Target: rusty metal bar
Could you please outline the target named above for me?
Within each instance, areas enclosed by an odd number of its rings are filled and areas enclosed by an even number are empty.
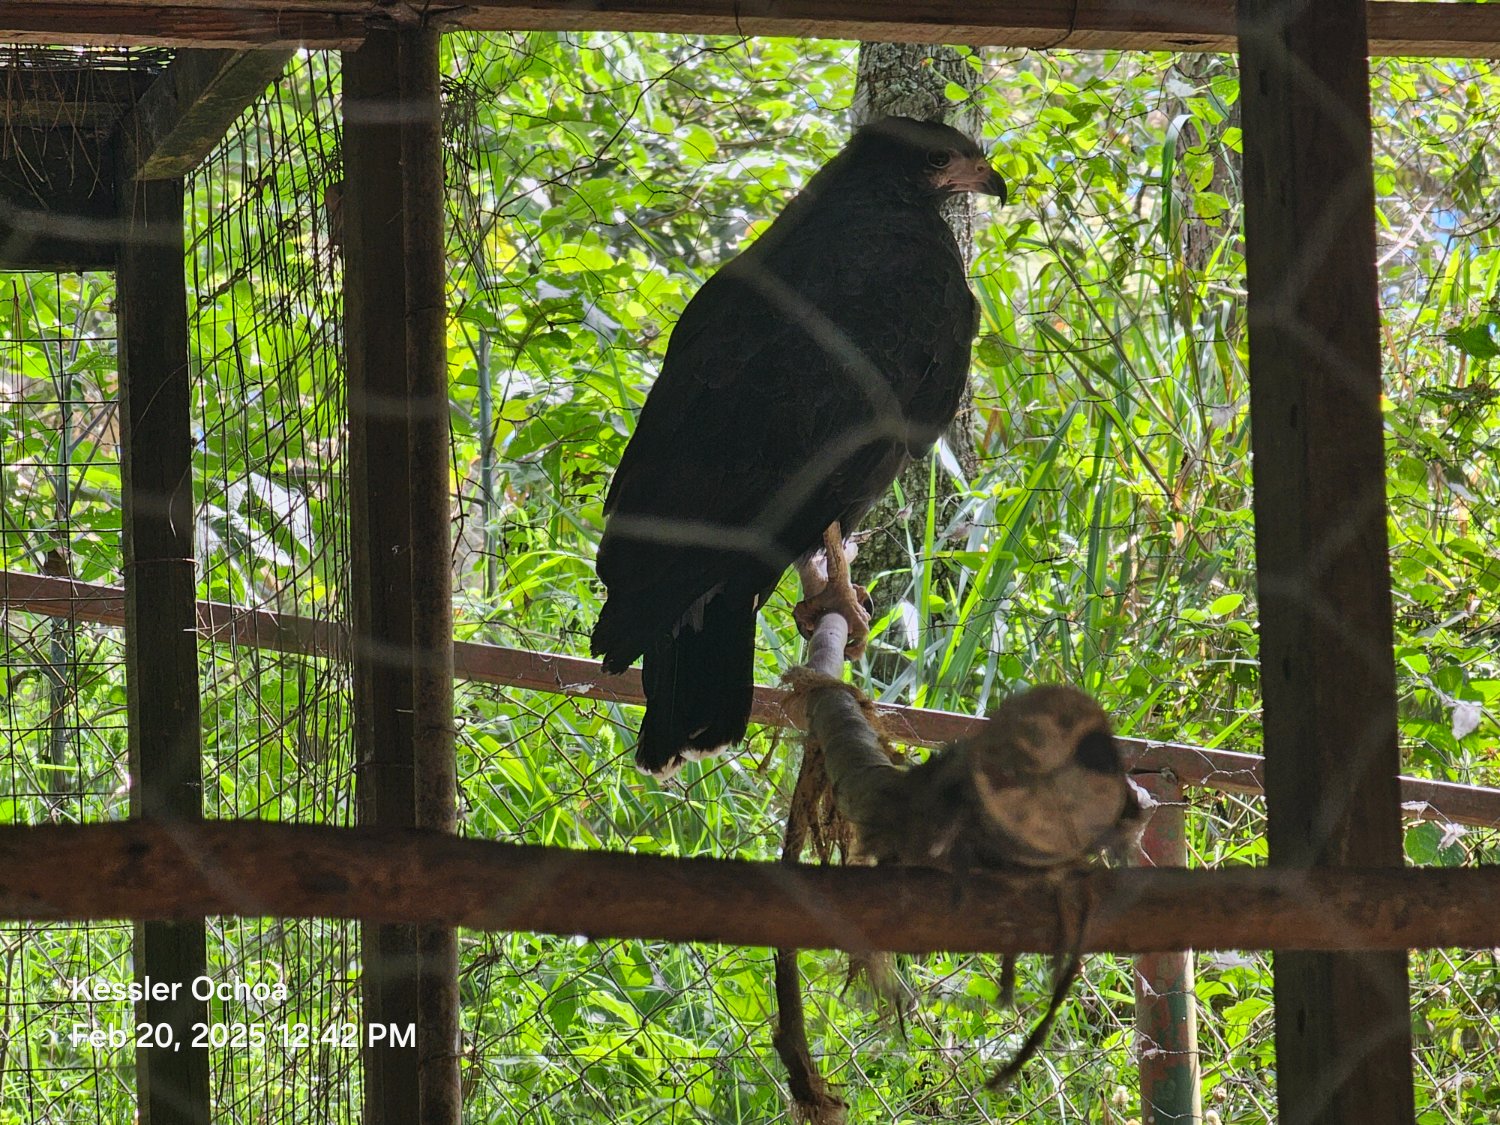
[[[1158,1125],[1198,1125],[1202,1118],[1200,1063],[1193,979],[1193,955],[1190,950],[1150,953],[1137,958],[1135,969],[1135,1023],[1142,1120]],[[1135,779],[1157,803],[1143,832],[1136,861],[1138,866],[1161,868],[1186,868],[1188,861],[1185,790],[1170,772],[1136,773]]]
[[[541,692],[627,704],[643,703],[638,672],[604,675],[596,660],[468,642],[454,643],[454,674],[457,679]],[[240,644],[332,659],[348,659],[349,638],[343,629],[332,622],[202,600],[198,604],[198,631],[213,643]],[[1120,738],[1128,768],[1144,772],[1170,770],[1185,787],[1251,795],[1262,794],[1263,759],[1258,755],[1151,740]],[[123,596],[120,588],[0,570],[0,605],[28,612],[116,626],[123,624]],[[1421,778],[1401,777],[1401,798],[1406,819],[1500,828],[1500,790]],[[894,705],[876,705],[892,740],[903,745],[938,746],[971,733],[978,720],[970,715]],[[752,714],[755,722],[784,727],[790,724],[780,705],[786,693],[774,687],[758,686]]]

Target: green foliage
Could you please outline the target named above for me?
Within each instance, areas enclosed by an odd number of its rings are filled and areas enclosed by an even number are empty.
[[[873,530],[904,545],[908,566],[866,577],[879,605],[870,657],[858,673],[883,699],[971,711],[1030,681],[1064,678],[1098,692],[1129,734],[1253,750],[1260,748],[1235,74],[1222,64],[1160,58],[1023,56],[988,62],[981,101],[1016,203],[977,223],[976,289],[985,315],[974,372],[980,469],[943,508],[926,495],[900,497],[904,519]],[[841,44],[697,43],[605,35],[518,40],[515,54],[458,41],[456,70],[485,92],[467,101],[481,125],[456,144],[475,170],[455,203],[458,419],[467,529],[465,620],[475,636],[581,652],[598,603],[586,566],[600,525],[600,498],[680,304],[839,141],[827,109],[847,98],[852,52]],[[1387,337],[1392,559],[1398,614],[1403,730],[1412,771],[1480,783],[1493,780],[1496,479],[1489,454],[1497,418],[1482,340],[1492,324],[1496,261],[1481,177],[1488,67],[1384,63],[1374,77]],[[545,747],[517,735],[503,759],[478,748],[472,779],[495,778],[502,759],[505,797],[535,806],[514,831],[526,838],[689,852],[773,855],[790,759],[775,738],[664,788],[555,764],[559,753],[614,758],[628,749],[633,715],[571,704],[545,711]],[[964,1017],[926,986],[919,1024],[937,1036],[893,1038],[814,982],[814,1042],[860,1116],[1005,1119],[1061,1095],[1080,1118],[1139,1108],[1115,1089],[1129,1062],[1128,1024],[1108,1033],[1095,997],[1130,995],[1128,969],[1102,960],[1058,1037],[1056,1060],[1082,1045],[1097,1062],[1036,1069],[1010,1099],[973,1094],[1014,1027],[983,1004]],[[1223,1120],[1263,1120],[1273,1113],[1269,978],[1262,960],[1203,973],[1209,1103]],[[1265,861],[1254,809],[1239,803],[1207,817],[1196,839],[1202,862]],[[797,596],[789,580],[761,621],[763,680],[799,658],[785,608]],[[1421,823],[1408,834],[1412,859],[1445,864],[1484,854],[1487,842]],[[665,1039],[631,1030],[627,1086],[672,1069]],[[963,958],[948,967],[963,995],[983,994],[990,969]],[[716,996],[747,973],[740,955],[727,951],[711,976]],[[765,1085],[737,1069],[744,1042],[716,1056],[738,1077],[718,1088]],[[468,386],[490,372],[489,416]],[[558,811],[569,786],[588,789],[575,813]],[[533,84],[546,82],[553,109],[540,113]],[[931,472],[960,475],[954,460],[938,458]],[[930,963],[911,970],[921,980],[941,979]],[[656,950],[663,966],[692,953]],[[701,1109],[707,1119],[755,1120]]]
[[[1260,750],[1236,74],[1222,59],[1015,53],[975,55],[986,133],[1015,198],[977,217],[974,283],[984,316],[974,364],[976,471],[934,458],[956,489],[900,496],[900,515],[875,529],[906,561],[865,579],[880,608],[860,681],[884,700],[974,712],[1027,683],[1064,678],[1097,693],[1128,735]],[[602,34],[448,37],[445,56],[458,633],[462,638],[581,654],[600,601],[592,570],[605,489],[685,301],[841,145],[856,67],[851,44]],[[1500,94],[1489,63],[1391,62],[1374,71],[1392,572],[1403,744],[1409,773],[1493,785],[1500,692],[1496,438],[1500,260],[1489,148]],[[303,59],[195,184],[192,245],[201,596],[339,620],[348,606],[337,259],[327,187],[339,176],[336,74],[319,58]],[[509,935],[462,935],[466,1100],[472,1121],[785,1121],[766,951]],[[1141,1120],[1133,1068],[1131,964],[1095,957],[1043,1056],[1002,1096],[980,1087],[1023,1038],[1049,986],[1046,963],[1023,963],[1017,1013],[997,1011],[999,969],[991,958],[929,957],[903,966],[916,1003],[900,1029],[844,982],[841,958],[807,955],[809,1029],[820,1063],[861,1121]],[[782,734],[758,730],[743,750],[659,786],[628,769],[634,710],[470,684],[458,696],[463,830],[475,836],[577,847],[767,858],[778,853],[797,751]],[[109,279],[23,275],[0,289],[0,563],[32,574],[61,560],[76,579],[118,582],[120,482]],[[340,664],[219,643],[203,646],[206,799],[213,814],[346,823],[353,817],[347,676]],[[5,621],[7,772],[0,820],[124,816],[124,697],[118,635],[101,627],[66,630],[15,611]],[[1500,1101],[1493,960],[1434,952],[1412,958],[1423,1121],[1494,1122]],[[1213,955],[1197,961],[1206,1104],[1222,1122],[1263,1122],[1276,1113],[1267,959]],[[320,1022],[358,1009],[352,938],[335,926],[220,927],[215,956],[295,983],[293,1017]],[[0,1077],[0,1124],[47,1104],[68,1120],[129,1118],[129,1059],[70,1055],[11,1024],[11,1066]],[[251,1059],[216,1054],[223,1104],[246,1119],[279,1120],[310,1098],[324,1121],[358,1116],[352,1060]],[[60,969],[123,972],[126,931],[0,929],[0,962],[21,990],[26,1027]],[[1257,803],[1204,792],[1188,818],[1196,864],[1266,862]],[[1405,836],[1411,862],[1440,865],[1494,859],[1491,834],[1416,821]],[[762,616],[758,678],[767,683],[800,658],[789,580]]]

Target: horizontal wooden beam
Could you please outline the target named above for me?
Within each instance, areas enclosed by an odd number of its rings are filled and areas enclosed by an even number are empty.
[[[974,872],[961,881],[934,869],[831,867],[569,850],[458,838],[419,830],[355,829],[249,821],[159,824],[131,821],[96,825],[0,826],[0,918],[42,921],[137,919],[181,920],[211,916],[345,918],[564,935],[845,950],[1051,952],[1075,941],[1081,919],[1084,950],[1135,953],[1187,949],[1382,949],[1493,946],[1500,929],[1500,868],[1361,869],[1293,871],[1245,867],[1198,870],[1095,868],[1063,875]]]
[[[434,7],[432,16],[441,26],[493,30],[610,30],[957,43],[1043,49],[1108,49],[1235,52],[1234,0],[1192,0],[1182,3],[1153,3],[1148,0],[467,0]],[[373,0],[172,0],[30,0],[0,5],[0,42],[343,47],[358,41],[368,21],[390,21],[393,6]],[[1373,0],[1367,7],[1371,54],[1486,58],[1500,56],[1500,6],[1478,3],[1437,3],[1430,0]]]
[[[124,3],[60,0],[18,0],[0,4],[0,42],[28,45],[140,46],[295,49],[300,47],[334,49],[355,46],[364,38],[365,14],[277,4],[273,9],[249,8],[237,0],[222,0],[212,5],[163,4],[140,0]]]
[[[467,642],[455,642],[456,679],[633,705],[645,702],[638,672],[606,675],[595,660]],[[199,630],[209,640],[326,658],[347,659],[348,643],[344,629],[329,622],[201,600],[198,604]],[[1138,772],[1166,772],[1183,785],[1252,796],[1263,792],[1263,759],[1257,755],[1150,740],[1121,738],[1129,767]],[[0,607],[115,626],[124,624],[123,592],[121,588],[0,570]],[[1406,818],[1485,827],[1500,827],[1500,790],[1404,776],[1400,788]],[[887,704],[876,705],[889,737],[902,745],[939,746],[970,734],[980,720],[970,715]],[[756,686],[752,716],[757,723],[785,728],[791,725],[782,705],[787,693],[774,687]]]
[[[208,154],[242,113],[280,76],[294,52],[287,48],[255,50],[214,50],[192,49],[179,51],[119,125],[122,175],[141,180],[171,179],[188,175]]]
[[[592,29],[814,37],[862,40],[957,43],[1015,48],[1233,52],[1237,49],[1234,0],[1194,0],[1188,3],[1153,3],[1148,0],[759,0],[599,0],[582,5],[574,0],[469,0],[455,17],[462,26],[479,29]],[[1379,0],[1368,5],[1371,54],[1490,57],[1500,52],[1500,12],[1488,5]]]

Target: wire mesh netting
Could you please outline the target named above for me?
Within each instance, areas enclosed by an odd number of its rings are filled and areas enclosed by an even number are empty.
[[[117,585],[121,574],[114,319],[108,303],[113,281],[106,275],[29,274],[5,277],[0,309],[4,330],[0,353],[0,557],[6,570]],[[1,633],[4,681],[0,701],[4,756],[0,771],[0,820],[9,823],[75,823],[129,815],[123,639],[116,630],[70,618],[5,608]],[[130,925],[63,926],[0,922],[0,1121],[123,1121],[132,1111],[133,1091],[116,1066],[127,1055],[116,1049],[81,1049],[69,1039],[80,1030],[119,1027],[119,1006],[74,995],[71,983],[98,974],[129,980]]]
[[[1500,1084],[1500,1032],[1494,1016],[1500,973],[1495,950],[1436,950],[1413,951],[1409,957],[1414,1045],[1414,1073],[1424,1122],[1491,1122],[1496,1120],[1496,1091]],[[1221,1121],[1276,1120],[1274,1031],[1270,954],[1217,951],[1196,955],[1198,1032],[1203,1064],[1203,1094],[1206,1113]],[[1242,862],[1266,862],[1264,799],[1199,791],[1190,794],[1188,808],[1190,866],[1206,866]],[[1407,828],[1407,850],[1414,860],[1431,861],[1423,852],[1431,829],[1450,851],[1442,863],[1493,863],[1498,840],[1496,830],[1426,822]]]
[[[1018,201],[1003,215],[977,215],[974,284],[984,312],[973,380],[972,451],[955,440],[871,517],[859,571],[878,604],[872,644],[854,678],[881,700],[971,712],[1030,682],[1061,678],[1096,691],[1130,734],[1256,752],[1260,741],[1235,70],[1227,60],[956,53]],[[460,489],[460,631],[466,638],[583,654],[599,601],[588,567],[605,488],[676,316],[703,278],[759,231],[800,179],[838,150],[861,59],[853,46],[602,35],[456,40],[448,94],[455,327],[464,336],[454,394]],[[1452,199],[1432,197],[1432,162],[1472,157],[1493,125],[1485,114],[1454,114],[1487,68],[1387,63],[1373,76],[1392,383],[1388,398],[1397,599],[1404,618],[1403,731],[1411,761],[1457,781],[1490,782],[1495,654],[1492,604],[1454,540],[1495,503],[1495,480],[1478,465],[1496,425],[1487,375],[1471,376],[1460,405],[1433,392],[1470,361],[1441,329],[1484,317],[1473,271],[1495,269],[1488,241],[1453,243]],[[607,944],[475,936],[468,1080],[499,1117],[779,1120],[768,953]],[[979,1089],[1030,1027],[1050,984],[1046,962],[1022,966],[1019,1013],[997,1012],[999,967],[992,958],[945,957],[905,966],[917,1003],[900,1030],[846,986],[840,958],[806,958],[813,1050],[858,1119],[1010,1121],[1053,1117],[1124,1121],[1144,1114],[1133,1077],[1135,980],[1129,960],[1094,957],[1045,1054],[1005,1097]],[[539,842],[765,858],[777,854],[797,753],[780,731],[760,729],[737,757],[691,766],[661,788],[628,772],[637,711],[502,691],[472,686],[459,694],[467,831]],[[1261,1121],[1275,1115],[1269,958],[1209,954],[1197,958],[1207,1112],[1218,1120]],[[1493,983],[1487,954],[1414,955],[1420,1099],[1430,1120],[1487,1120],[1499,1087],[1484,1004],[1444,984],[1451,973]],[[1195,865],[1266,861],[1259,802],[1194,792],[1189,823]],[[1413,861],[1456,863],[1491,855],[1487,834],[1427,821],[1407,830]],[[761,618],[758,682],[770,683],[801,654],[786,611],[797,595],[789,580]],[[1446,149],[1415,140],[1423,118],[1448,114]]]
[[[341,627],[347,620],[348,524],[343,478],[346,419],[341,362],[341,264],[324,200],[340,179],[337,69],[326,55],[301,56],[188,180],[190,330],[195,366],[197,546],[203,597],[235,607],[227,623],[204,638],[201,650],[206,815],[347,825],[354,822],[350,671],[340,645],[315,653],[277,651],[269,646],[279,627],[267,614],[319,619]],[[212,1055],[213,1095],[220,1120],[352,1122],[360,1117],[358,1053],[345,1032],[360,1023],[358,927],[340,921],[214,919],[209,929],[209,973],[217,982],[260,987],[267,996],[212,1004],[209,1024],[227,1029]],[[264,1039],[234,1032],[235,1023],[262,1028]],[[251,629],[250,643],[239,640],[236,625],[269,621]]]
[[[939,97],[972,102],[1014,193],[1010,208],[976,213],[973,284],[983,311],[967,424],[869,517],[858,573],[877,605],[871,646],[853,676],[880,700],[975,714],[1026,683],[1065,679],[1098,694],[1126,734],[1249,751],[1260,749],[1235,71],[1224,59],[942,51]],[[534,34],[449,37],[445,51],[457,629],[462,640],[584,655],[601,598],[592,568],[605,490],[683,304],[843,142],[862,69],[857,46],[837,42]],[[348,621],[341,356],[337,60],[304,54],[189,182],[199,597],[233,606],[235,623],[201,644],[207,814],[347,824],[354,818],[349,672],[339,651],[285,652],[270,614]],[[1411,770],[1474,783],[1494,781],[1494,703],[1500,695],[1492,555],[1495,404],[1485,352],[1500,267],[1475,171],[1493,128],[1485,67],[1384,63],[1373,80],[1387,326],[1387,421],[1403,735]],[[460,938],[466,1119],[501,1122],[791,1121],[772,1032],[771,954],[757,949],[465,932]],[[1015,1011],[1001,1009],[1002,969],[995,957],[935,956],[900,961],[899,1013],[849,981],[842,956],[803,955],[813,1054],[859,1121],[1141,1120],[1132,962],[1093,956],[1041,1057],[1002,1095],[982,1088],[1035,1022],[1052,984],[1047,959],[1022,959]],[[656,783],[630,769],[637,709],[466,682],[457,691],[462,832],[478,837],[574,847],[767,859],[779,854],[799,751],[785,731],[756,727],[743,749]],[[119,478],[109,277],[6,275],[0,477],[4,570],[119,586]],[[284,990],[284,998],[214,1003],[214,1020],[272,1027],[267,1043],[226,1042],[212,1054],[216,1115],[232,1121],[354,1121],[361,1096],[357,1053],[317,1033],[360,1021],[356,930],[340,923],[209,920],[211,974]],[[115,626],[7,608],[3,821],[112,819],[128,811],[121,638]],[[84,976],[129,980],[129,928],[0,925],[0,1121],[128,1121],[134,1097],[130,1050],[69,1045],[65,1026],[114,1021],[125,1009],[68,999],[58,982]],[[1500,1120],[1493,954],[1445,951],[1412,956],[1419,1096],[1425,1121]],[[1205,1107],[1216,1121],[1266,1121],[1276,1114],[1269,958],[1203,953],[1195,960]],[[1194,865],[1265,862],[1259,799],[1192,791],[1187,829]],[[1413,862],[1450,865],[1493,859],[1493,834],[1427,820],[1407,828]],[[787,580],[759,621],[757,682],[768,683],[802,658]]]
[[[343,621],[348,537],[343,489],[339,254],[330,237],[324,194],[339,177],[336,71],[322,55],[298,59],[270,94],[240,121],[189,182],[187,217],[199,597],[235,607],[200,647],[206,815],[352,824],[349,674],[344,654],[273,652],[274,614]],[[121,585],[117,380],[110,276],[7,275],[3,463],[5,571]],[[210,980],[247,993],[208,1004],[213,1096],[219,1121],[339,1121],[359,1118],[358,1052],[346,1031],[359,1024],[357,929],[343,922],[209,920]],[[117,819],[129,814],[122,635],[116,626],[71,619],[65,595],[52,616],[6,611],[5,821]],[[128,1121],[134,1116],[134,1037],[130,1004],[71,999],[71,981],[131,982],[131,927],[2,927],[5,1026],[0,1027],[0,1121]],[[74,1029],[107,1033],[98,1042],[73,1037]]]

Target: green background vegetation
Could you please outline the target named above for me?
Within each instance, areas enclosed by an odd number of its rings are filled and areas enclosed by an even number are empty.
[[[1010,207],[980,204],[973,275],[984,316],[973,372],[977,472],[935,457],[928,488],[899,496],[897,516],[871,528],[904,562],[864,576],[879,608],[870,654],[853,675],[876,697],[971,712],[1028,683],[1064,679],[1096,692],[1126,735],[1260,751],[1236,83],[1231,59],[990,51],[973,57],[987,142],[1014,192]],[[458,637],[583,655],[600,596],[591,571],[604,491],[684,302],[844,141],[857,47],[849,43],[539,34],[448,39],[445,56],[450,218],[450,329]],[[1500,199],[1490,172],[1500,81],[1486,63],[1378,62],[1373,78],[1392,564],[1406,772],[1495,785],[1500,666],[1496,357],[1500,355]],[[346,620],[347,532],[338,355],[339,265],[327,190],[339,177],[336,58],[303,57],[192,181],[189,264],[198,403],[197,491],[202,597]],[[788,1117],[771,1038],[768,951],[464,933],[465,1083],[471,1121],[770,1122]],[[979,1088],[1025,1034],[1049,986],[1046,962],[1023,961],[1017,1012],[1000,1011],[994,959],[932,956],[904,965],[917,1005],[900,1029],[844,981],[840,958],[808,955],[810,1035],[857,1121],[1126,1121],[1137,1116],[1130,962],[1095,956],[1041,1059],[1003,1096]],[[757,730],[743,750],[658,785],[629,768],[634,710],[474,685],[459,685],[461,813],[466,834],[565,846],[767,858],[777,853],[797,752],[785,735]],[[0,279],[0,551],[5,569],[119,583],[119,477],[110,278],[8,275]],[[123,653],[115,630],[6,616],[0,821],[89,820],[125,816]],[[211,815],[352,821],[347,671],[335,663],[204,642],[205,774]],[[0,1123],[129,1120],[132,1058],[50,1041],[70,1020],[124,1015],[63,1002],[69,976],[128,976],[129,929],[0,925]],[[1500,1122],[1499,977],[1491,953],[1432,953],[1412,957],[1421,1121]],[[1223,1123],[1274,1117],[1270,976],[1263,956],[1198,956],[1205,1105]],[[222,1018],[327,1024],[358,1017],[358,951],[352,926],[214,921],[211,956],[222,973],[291,983],[288,1006]],[[225,1121],[357,1120],[358,1058],[327,1047],[295,1053],[215,1051],[215,1100]],[[1195,791],[1188,824],[1194,863],[1264,862],[1259,802]],[[1415,864],[1491,861],[1493,835],[1422,822],[1406,834]],[[769,683],[799,656],[790,579],[762,617],[759,678]]]

